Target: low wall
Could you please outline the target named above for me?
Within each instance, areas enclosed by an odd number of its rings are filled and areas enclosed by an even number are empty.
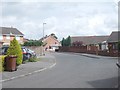
[[[119,53],[117,52],[113,52],[115,51],[111,52],[98,50],[87,50],[87,47],[86,46],[76,47],[70,46],[72,47],[61,47],[59,48],[59,52],[69,52],[82,53],[92,54],[104,56],[118,57],[119,56],[120,58],[120,51]]]
[[[59,51],[64,52],[72,52],[81,53],[85,53],[87,51],[87,47],[85,46],[80,46],[82,47],[76,46],[69,46],[71,47],[63,46],[65,47],[61,47],[60,46]]]
[[[42,46],[25,46],[25,47],[30,49],[34,51],[37,55],[42,55],[42,50],[43,50]]]

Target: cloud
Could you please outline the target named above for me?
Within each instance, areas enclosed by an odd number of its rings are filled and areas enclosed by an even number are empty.
[[[113,30],[117,30],[117,26],[118,20],[117,16],[116,3],[112,2],[81,2],[77,3],[75,2],[69,3],[63,2],[57,3],[59,2],[48,2],[44,3],[38,2],[37,3],[33,2],[34,3],[28,2],[5,2],[2,8],[2,15],[3,21],[2,26],[12,26],[17,28],[22,32],[23,32],[26,38],[33,39],[40,39],[43,35],[43,25],[44,21],[46,23],[44,28],[45,30],[45,35],[48,35],[52,33],[55,33],[59,39],[60,41],[63,37],[67,37],[69,35],[73,36],[84,35],[103,35],[110,34]]]

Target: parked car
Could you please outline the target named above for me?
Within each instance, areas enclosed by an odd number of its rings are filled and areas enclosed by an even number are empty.
[[[26,53],[29,58],[37,55],[36,54],[34,51],[33,51],[25,47],[21,47],[26,50]]]
[[[36,56],[36,54],[33,50],[26,48],[28,53],[29,55],[30,53],[30,57],[35,56]]]
[[[27,48],[23,47],[21,47],[23,56],[23,61],[30,59],[31,55],[27,50]],[[9,46],[3,46],[2,49],[2,55],[6,55],[7,53],[7,49],[8,51]]]
[[[27,52],[26,48],[22,47],[21,46],[23,57],[23,61],[28,60],[30,58]]]

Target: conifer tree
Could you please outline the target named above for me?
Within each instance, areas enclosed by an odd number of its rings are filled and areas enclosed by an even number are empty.
[[[17,57],[16,62],[17,66],[21,64],[22,64],[23,55],[22,54],[22,50],[20,45],[16,39],[14,38],[10,43],[10,45],[7,51],[7,55],[16,55]]]

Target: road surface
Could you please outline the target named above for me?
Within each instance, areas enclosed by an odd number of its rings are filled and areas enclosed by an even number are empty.
[[[64,53],[50,53],[50,54],[55,56],[56,60],[56,66],[50,69],[48,69],[44,71],[20,78],[9,81],[3,83],[3,88],[112,88],[117,87],[118,81],[118,69],[116,65],[117,59],[111,58],[99,57],[101,58],[92,58],[80,55],[80,54]]]

